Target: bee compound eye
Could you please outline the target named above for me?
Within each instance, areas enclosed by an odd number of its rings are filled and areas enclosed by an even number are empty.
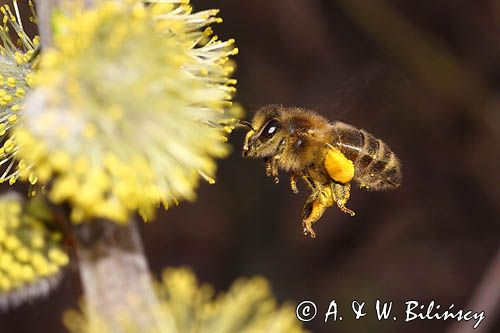
[[[262,132],[262,136],[265,138],[270,138],[278,131],[279,127],[279,123],[276,119],[272,119],[266,124]]]

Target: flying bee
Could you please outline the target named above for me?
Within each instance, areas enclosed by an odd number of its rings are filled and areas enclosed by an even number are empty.
[[[368,190],[387,190],[396,188],[400,185],[402,178],[401,164],[396,156],[384,142],[365,131],[339,121],[332,122],[312,111],[299,108],[272,105],[263,107],[257,111],[251,123],[241,122],[250,129],[246,136],[242,153],[243,157],[264,158],[266,175],[274,178],[275,183],[279,183],[278,168],[290,173],[290,185],[293,192],[298,194],[297,179],[304,180],[311,192],[302,210],[303,229],[305,234],[315,238],[315,233],[312,227],[315,222],[319,220],[327,208],[335,204],[345,213],[354,216],[354,212],[345,206],[350,196],[351,181]]]

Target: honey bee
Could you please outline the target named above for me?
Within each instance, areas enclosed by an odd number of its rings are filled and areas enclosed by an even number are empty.
[[[279,183],[278,168],[290,173],[290,185],[293,192],[298,194],[297,179],[300,178],[304,180],[311,192],[302,210],[303,232],[314,238],[316,234],[311,226],[321,218],[327,208],[336,203],[339,209],[354,217],[354,212],[345,206],[350,196],[351,181],[363,188],[377,191],[398,188],[402,179],[401,165],[397,157],[385,143],[364,130],[339,121],[331,122],[314,112],[300,108],[271,105],[260,108],[255,114],[251,123],[242,121],[242,124],[250,129],[246,136],[243,148],[242,157],[264,158],[266,175],[274,178],[275,183]]]

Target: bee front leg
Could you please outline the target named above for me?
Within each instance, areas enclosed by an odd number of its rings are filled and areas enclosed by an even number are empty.
[[[285,149],[286,145],[286,140],[284,137],[280,142],[278,146],[278,148],[274,155],[271,159],[269,168],[270,172],[270,173],[274,178],[274,183],[278,184],[279,182],[278,167],[278,163]]]
[[[290,177],[290,186],[292,190],[293,193],[295,194],[299,193],[299,191],[297,185],[297,174],[293,173]]]
[[[274,178],[274,183],[277,184],[279,183],[278,164],[278,161],[280,157],[281,156],[274,156],[271,163],[271,174]]]
[[[333,183],[332,181],[332,186],[331,186],[333,194],[333,198],[337,205],[341,211],[350,215],[350,216],[354,216],[355,212],[347,208],[345,205],[348,200],[350,196],[350,185],[349,183],[345,184]]]
[[[265,163],[265,172],[267,177],[274,177],[274,183],[279,183],[278,164],[279,156],[273,156],[272,158],[268,158],[264,159]]]
[[[271,159],[267,158],[264,158],[265,166],[265,172],[267,177],[270,177],[272,173],[272,168]]]

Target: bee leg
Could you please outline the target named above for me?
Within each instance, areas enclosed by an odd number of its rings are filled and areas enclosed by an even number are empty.
[[[267,177],[270,177],[272,173],[272,168],[271,161],[268,157],[264,158],[265,166],[265,172]]]
[[[281,156],[274,156],[271,163],[271,174],[274,178],[274,183],[277,184],[279,183],[278,166],[278,161],[280,157]]]
[[[320,219],[324,213],[327,207],[332,206],[334,201],[332,192],[331,187],[326,187],[316,184],[316,190],[313,191],[307,200],[303,208],[302,213],[304,233],[305,235],[309,234],[314,239],[316,235],[312,227],[312,225]]]
[[[350,215],[350,216],[354,216],[355,212],[347,208],[345,205],[348,200],[350,196],[350,183],[344,184],[332,183],[332,187],[333,197],[334,200],[341,211]]]
[[[311,190],[312,192],[316,192],[316,189],[313,181],[307,176],[302,176],[303,180],[304,180]]]
[[[292,174],[290,177],[290,186],[292,190],[293,193],[295,194],[299,193],[299,191],[297,185],[297,176],[296,174]]]
[[[274,155],[271,160],[271,163],[270,168],[271,174],[274,178],[274,183],[277,184],[281,181],[280,180],[278,174],[278,162],[281,158],[281,154],[285,151],[286,141],[285,139],[282,139],[279,144],[277,149]]]
[[[265,172],[267,177],[274,177],[274,181],[276,184],[279,183],[278,170],[278,163],[279,156],[275,156],[271,158],[266,158],[264,159],[265,165]]]
[[[281,156],[285,149],[286,145],[286,140],[284,137],[280,142],[278,146],[278,148],[271,160],[270,165],[270,172],[271,174],[274,178],[274,183],[278,184],[279,182],[278,167],[278,162],[281,157]]]
[[[333,180],[344,184],[352,180],[354,176],[354,166],[353,162],[345,157],[339,150],[335,148],[330,148],[325,157],[324,166],[329,175]]]
[[[312,238],[316,238],[316,234],[311,226],[317,221],[318,221],[323,214],[326,208],[325,206],[321,204],[321,200],[317,199],[319,198],[313,194],[307,199],[302,211],[303,225],[303,232],[307,237],[308,233]]]

